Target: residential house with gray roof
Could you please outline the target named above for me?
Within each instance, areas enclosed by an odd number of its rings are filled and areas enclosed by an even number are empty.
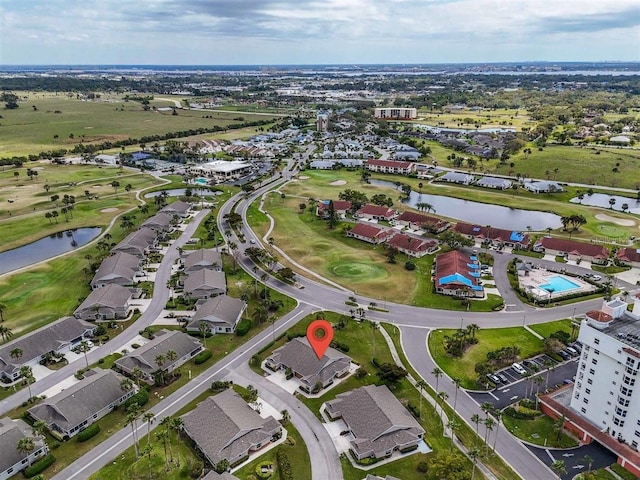
[[[118,252],[104,259],[95,274],[91,282],[92,289],[101,288],[109,284],[117,284],[123,286],[133,286],[135,276],[141,275],[141,259],[137,256],[122,252]]]
[[[142,223],[142,227],[149,228],[157,232],[166,232],[170,231],[173,227],[173,216],[167,213],[159,212]]]
[[[524,182],[522,186],[526,189],[534,193],[557,193],[565,191],[559,183],[552,181],[537,180],[533,181]]]
[[[131,289],[115,284],[109,284],[101,288],[92,291],[82,303],[74,312],[74,317],[86,320],[110,320],[123,319],[128,317],[130,310],[130,301],[132,297],[132,293]]]
[[[8,417],[0,418],[0,453],[0,480],[6,480],[28,467],[48,452],[48,448],[42,437],[37,436],[33,436],[32,430],[30,426],[22,420],[18,419],[14,420]],[[22,452],[18,450],[17,445],[20,440],[27,437],[34,438],[34,449],[29,452]]]
[[[293,339],[273,352],[265,361],[265,366],[272,370],[290,369],[292,373],[300,383],[300,388],[307,393],[316,393],[334,383],[335,379],[343,377],[349,373],[352,358],[329,346],[320,360],[312,349],[306,336]]]
[[[69,351],[83,340],[92,337],[97,326],[74,317],[65,317],[19,338],[4,344],[0,347],[0,380],[12,383],[20,377],[20,367],[24,365],[32,367],[38,364],[47,355],[60,355]],[[18,357],[12,357],[11,352],[17,349],[23,353]]]
[[[471,184],[474,180],[475,177],[473,175],[459,172],[449,171],[444,175],[438,178],[438,181],[467,185]]]
[[[397,450],[403,452],[415,449],[423,438],[425,431],[409,412],[390,391],[386,386],[368,385],[339,395],[333,400],[325,403],[325,411],[332,420],[343,419],[351,435],[350,442],[352,452],[356,459],[374,458],[378,459],[387,457]]]
[[[28,410],[30,416],[36,421],[43,421],[47,426],[51,434],[62,440],[66,440],[72,437],[113,410],[136,392],[135,386],[128,389],[123,389],[121,383],[124,378],[112,370],[105,370],[98,367],[85,373],[85,378],[73,385],[64,389],[59,393],[45,400]]]
[[[142,371],[143,379],[151,385],[154,381],[154,375],[161,369],[166,373],[170,373],[198,354],[203,348],[198,340],[180,331],[163,329],[157,332],[154,339],[115,361],[115,368],[126,374],[131,375],[136,368]],[[161,368],[156,361],[160,355],[166,359]],[[175,352],[174,360],[169,359],[168,352]]]
[[[271,416],[263,418],[255,411],[232,389],[228,389],[217,395],[211,396],[199,403],[195,409],[182,416],[184,432],[193,440],[208,462],[214,468],[221,460],[227,460],[231,467],[247,459],[252,452],[259,450],[281,435],[282,430],[279,422]]]
[[[182,279],[184,290],[184,295],[192,299],[206,299],[225,294],[227,290],[226,280],[224,272],[207,269],[201,269],[189,273]]]
[[[210,472],[200,479],[201,480],[240,480],[239,478],[227,472],[223,472],[222,474],[219,474],[213,470],[210,471]]]
[[[494,189],[505,190],[511,188],[512,184],[510,180],[503,178],[486,176],[479,179],[475,185],[486,188],[490,188]]]
[[[245,310],[247,305],[243,300],[230,297],[225,294],[210,299],[198,306],[196,312],[187,325],[187,331],[196,332],[200,331],[200,324],[204,322],[208,325],[212,334],[221,333],[233,333]]]
[[[223,266],[221,253],[212,249],[198,249],[186,254],[181,260],[184,266],[184,272],[192,272],[206,268],[214,270],[221,271]]]
[[[160,210],[161,213],[165,213],[172,216],[177,215],[182,218],[187,217],[191,208],[191,204],[178,200],[168,205],[167,205]]]
[[[157,241],[157,236],[155,231],[149,228],[143,227],[138,230],[130,234],[111,250],[114,252],[123,252],[132,254],[140,258],[144,257],[149,250],[154,247]]]

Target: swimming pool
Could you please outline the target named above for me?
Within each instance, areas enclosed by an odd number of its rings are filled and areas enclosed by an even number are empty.
[[[540,285],[540,288],[545,290],[549,292],[557,293],[565,291],[570,290],[581,288],[580,285],[569,280],[564,277],[558,276],[548,278],[548,282],[546,284]]]
[[[196,179],[195,182],[201,185],[206,185],[208,184],[208,180],[205,178],[200,177]]]

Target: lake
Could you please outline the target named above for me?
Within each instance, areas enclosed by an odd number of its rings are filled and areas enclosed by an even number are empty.
[[[481,225],[490,225],[494,227],[513,230],[524,231],[529,227],[534,231],[544,231],[547,227],[556,228],[562,226],[560,216],[552,213],[520,209],[471,201],[438,195],[424,194],[413,191],[408,199],[402,202],[417,209],[416,205],[422,202],[431,204],[437,214],[456,219],[469,223]],[[394,183],[380,180],[370,180],[371,185],[378,185],[398,189]]]
[[[622,211],[622,205],[626,203],[629,207],[627,212],[640,215],[640,203],[634,198],[625,197],[616,195],[611,195],[598,193],[594,193],[591,195],[585,194],[582,201],[577,197],[572,198],[569,202],[587,205],[601,207],[609,209],[611,206],[609,202],[612,198],[616,200],[613,206],[613,210]]]
[[[71,230],[63,231],[41,239],[26,245],[0,253],[0,274],[2,274],[40,262],[83,246],[98,236],[102,230],[100,227],[88,227]]]

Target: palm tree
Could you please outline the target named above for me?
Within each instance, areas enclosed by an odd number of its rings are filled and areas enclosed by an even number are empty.
[[[115,180],[111,182],[111,186],[113,187],[116,194],[117,194],[117,190],[120,185],[121,184],[117,181]]]
[[[281,421],[283,425],[285,425],[289,423],[290,419],[290,415],[287,409],[281,411],[282,418]]]
[[[435,389],[436,393],[438,390],[439,378],[443,375],[443,371],[438,367],[435,367],[431,372],[431,374],[435,376],[436,380],[436,384]]]
[[[140,388],[140,380],[143,376],[144,375],[142,371],[139,367],[135,367],[132,372],[131,375],[136,383],[137,387]]]
[[[479,437],[479,423],[481,422],[481,418],[479,414],[476,413],[471,416],[471,420],[476,426],[476,433]]]
[[[455,387],[454,401],[453,410],[454,416],[456,415],[457,399],[458,392],[460,385],[460,380],[456,378],[453,378],[453,380]]]
[[[475,480],[475,473],[476,469],[477,461],[481,453],[481,451],[477,448],[473,448],[468,451],[468,456],[472,459],[473,465],[471,477],[471,480]]]
[[[499,433],[500,428],[500,424],[502,416],[502,412],[500,410],[496,409],[495,411],[494,409],[494,414],[496,421],[496,432],[492,449],[495,452],[497,442],[497,438]]]
[[[18,360],[23,354],[23,350],[19,348],[16,347],[11,350],[10,353],[11,358]]]
[[[416,382],[416,386],[418,389],[420,394],[419,401],[419,414],[420,418],[422,417],[421,404],[422,404],[423,394],[423,389],[427,387],[427,383],[422,379],[421,379]]]
[[[139,416],[140,410],[138,403],[134,403],[128,407],[127,419],[126,423],[131,425],[134,444],[135,450],[136,459],[140,458],[139,457],[138,443],[137,434],[137,421]]]
[[[32,432],[34,437],[36,437],[40,438],[44,436],[44,432],[45,432],[47,428],[47,424],[43,421],[36,421],[32,426]]]
[[[143,454],[141,455],[146,455],[148,459],[148,479],[151,480],[152,476],[152,466],[151,459],[153,450],[153,446],[149,443],[147,443],[143,448],[141,453]]]
[[[13,332],[9,328],[2,325],[0,325],[0,336],[5,342],[9,340],[13,335]]]
[[[551,464],[551,469],[558,475],[558,479],[561,479],[562,475],[566,474],[567,472],[565,462],[561,460],[556,460]]]
[[[147,424],[147,444],[149,444],[150,440],[150,428],[154,418],[155,418],[155,414],[149,411],[145,412],[142,418]]]
[[[17,450],[23,455],[28,454],[35,449],[35,443],[33,438],[29,437],[24,437],[19,439],[17,443]]]
[[[437,394],[439,400],[440,398],[441,402],[441,413],[443,412],[444,408],[444,404],[448,398],[448,394],[446,392],[442,391]]]
[[[80,352],[84,354],[86,364],[86,368],[89,369],[87,354],[91,349],[91,348],[86,340],[82,340],[84,341],[81,341],[77,348]]]
[[[6,303],[2,302],[0,302],[0,322],[4,322],[4,313],[6,312],[7,308],[7,307]]]
[[[27,384],[29,393],[29,400],[30,398],[31,400],[32,396],[30,385],[34,379],[33,374],[32,368],[28,366],[25,365],[20,368],[20,375],[24,380]]]
[[[177,352],[176,352],[173,350],[169,350],[168,352],[167,350],[166,357],[167,359],[170,363],[171,365],[177,358]],[[172,370],[172,377],[174,372]]]
[[[127,378],[123,378],[123,379],[120,383],[120,387],[122,391],[126,392],[131,390],[133,387],[133,383],[131,379]]]
[[[171,439],[171,431],[173,430],[172,419],[172,418],[168,416],[166,417],[165,417],[161,420],[160,425],[164,427],[167,434],[167,440],[169,448],[170,462],[171,463],[173,463],[173,455]]]
[[[208,323],[206,322],[200,322],[199,327],[199,331],[201,335],[202,335],[204,348],[206,349],[206,338],[210,335],[211,331],[211,329]]]
[[[164,355],[160,354],[155,357],[155,362],[158,366],[159,367],[158,372],[160,376],[161,380],[161,384],[164,384],[164,372],[162,368],[166,361],[166,357]]]
[[[450,446],[450,452],[452,452],[455,438],[455,432],[458,431],[461,425],[454,419],[450,420],[447,425],[450,430],[451,439]]]
[[[182,419],[179,417],[174,417],[171,422],[171,428],[177,432],[179,435],[179,433],[182,429],[183,423]],[[180,465],[180,457],[178,452],[177,459],[177,466],[179,469]]]
[[[380,330],[379,329],[380,327],[378,322],[371,320],[369,322],[372,330],[373,346],[373,355],[375,358],[376,354],[376,332]]]
[[[593,462],[593,458],[587,454],[587,455],[584,456],[581,461],[587,464],[588,466],[588,472],[591,472]]]
[[[170,467],[169,466],[169,460],[167,450],[167,442],[169,435],[167,429],[163,429],[155,433],[156,437],[156,439],[162,442],[163,447],[164,451],[165,463],[165,471],[169,471]]]
[[[489,450],[488,440],[489,432],[492,431],[496,423],[493,419],[489,417],[484,420],[485,430],[485,435],[484,439],[485,447],[485,456],[488,455],[488,448]]]

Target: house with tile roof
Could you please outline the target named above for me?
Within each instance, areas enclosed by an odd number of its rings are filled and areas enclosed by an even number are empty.
[[[329,206],[332,201],[334,210],[334,211],[339,218],[345,218],[347,214],[351,212],[352,206],[351,202],[347,201],[339,200],[322,200],[317,203],[316,215],[326,220],[329,216]]]
[[[368,159],[365,165],[367,169],[374,172],[381,173],[408,175],[416,170],[416,164],[411,162],[403,161]]]
[[[232,389],[228,389],[214,396],[210,396],[198,404],[196,408],[182,416],[184,433],[191,438],[210,466],[215,467],[220,461],[225,460],[232,466],[236,465],[249,458],[252,453],[258,451],[279,437],[282,431],[280,423],[271,416],[263,418],[255,411]]]
[[[299,381],[301,389],[307,393],[315,393],[333,384],[336,378],[345,377],[349,372],[351,361],[350,357],[329,346],[322,357],[318,358],[311,347],[306,337],[299,337],[293,339],[273,352],[265,361],[265,366],[269,369],[274,371],[290,369],[294,377]]]
[[[381,227],[367,223],[356,223],[351,229],[347,231],[346,236],[370,243],[375,244],[379,244],[385,242],[396,234],[396,233],[393,229]]]
[[[41,421],[45,423],[51,434],[61,440],[67,440],[86,428],[90,425],[106,415],[133,395],[136,391],[135,385],[127,390],[122,390],[121,383],[124,378],[112,370],[107,370],[96,368],[86,372],[83,379],[53,396],[44,400],[40,403],[28,410],[29,416],[36,421]]]
[[[117,284],[123,286],[133,286],[135,277],[141,275],[141,259],[137,256],[122,252],[116,252],[116,253],[104,259],[95,274],[91,282],[92,289],[102,288],[109,284]]]
[[[419,258],[427,254],[436,252],[439,248],[439,244],[436,240],[423,238],[419,238],[404,234],[398,233],[389,239],[386,244],[395,247],[398,251],[409,256]]]
[[[484,292],[480,279],[481,275],[480,270],[480,264],[476,258],[468,256],[456,250],[453,250],[437,256],[435,262],[435,272],[434,277],[435,291],[441,294],[459,297],[484,298]]]
[[[539,239],[533,246],[533,251],[542,252],[549,255],[560,256],[572,261],[585,260],[597,264],[605,264],[608,262],[609,250],[603,246],[596,244],[579,242],[569,239],[557,238],[545,236]]]
[[[24,365],[33,367],[43,360],[47,354],[54,355],[61,355],[69,351],[85,339],[92,338],[97,326],[74,317],[65,317],[39,329],[4,344],[0,348],[0,378],[10,383],[20,378],[20,367]],[[15,349],[22,350],[22,355],[18,358],[12,357],[10,352]]]
[[[487,241],[497,245],[502,245],[518,249],[528,249],[531,241],[529,235],[522,232],[497,228],[489,226],[483,226],[461,222],[458,222],[453,228],[455,231],[472,239],[481,241],[483,243]]]
[[[348,392],[337,395],[335,399],[325,403],[325,411],[331,420],[342,419],[350,433],[349,439],[351,451],[357,460],[368,458],[382,459],[389,456],[395,451],[405,452],[417,448],[424,435],[425,431],[409,412],[391,392],[386,386],[368,385]]]
[[[441,233],[450,227],[450,223],[435,217],[411,211],[405,211],[393,219],[393,224],[396,225],[405,226],[411,229],[415,229],[420,228],[437,234]]]
[[[8,417],[4,417],[0,419],[0,451],[3,453],[0,456],[0,480],[7,480],[31,465],[48,452],[48,448],[43,438],[38,436],[34,437],[32,433],[32,428],[21,419],[14,420]],[[27,452],[22,452],[17,448],[18,442],[25,438],[34,438],[34,450]]]
[[[640,268],[640,249],[631,247],[625,247],[619,249],[616,253],[616,260],[620,263],[624,265],[633,267]]]
[[[116,369],[130,376],[136,368],[140,369],[143,375],[142,379],[150,384],[154,383],[154,376],[161,368],[164,373],[169,373],[175,370],[202,351],[202,344],[196,339],[191,336],[180,331],[163,329],[157,332],[154,338],[144,345],[131,351],[126,355],[116,360],[115,365]],[[165,356],[165,362],[161,367],[155,362],[158,356]],[[170,360],[167,355],[170,351],[175,352],[175,359]]]
[[[355,213],[354,217],[370,220],[385,221],[389,221],[397,215],[397,212],[391,208],[386,206],[382,206],[371,204],[366,204]]]
[[[132,290],[117,284],[108,284],[103,287],[93,290],[75,311],[73,316],[85,320],[114,320],[127,318],[130,312],[131,307],[130,303],[132,296]]]
[[[191,332],[200,332],[200,324],[205,323],[209,326],[210,334],[225,333],[233,333],[244,312],[248,306],[243,300],[231,297],[224,294],[210,299],[198,306],[196,312],[187,324],[186,329]]]

